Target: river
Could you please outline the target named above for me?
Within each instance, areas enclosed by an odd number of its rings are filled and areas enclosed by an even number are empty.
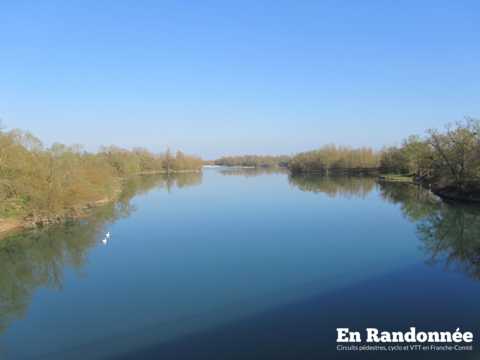
[[[411,326],[424,330],[471,331],[476,335],[480,322],[480,208],[444,203],[424,189],[408,184],[377,184],[373,178],[361,178],[305,176],[293,177],[284,172],[251,169],[213,168],[200,174],[150,175],[129,179],[119,202],[96,209],[88,218],[62,225],[16,234],[0,241],[0,357],[7,359],[287,359],[358,358],[360,354],[336,352],[336,327],[346,327],[362,331],[367,327],[404,331]],[[401,358],[472,358],[473,352],[389,354]],[[372,353],[367,358],[387,358],[386,354]]]

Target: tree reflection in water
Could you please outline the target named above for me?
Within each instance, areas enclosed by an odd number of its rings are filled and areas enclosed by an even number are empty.
[[[417,235],[422,242],[422,246],[428,258],[428,264],[443,264],[447,269],[458,270],[462,271],[474,279],[480,279],[480,207],[473,205],[443,202],[428,191],[420,187],[403,184],[381,184],[381,192],[384,198],[391,202],[400,204],[402,210],[406,217],[417,224]]]
[[[173,188],[179,188],[179,189],[188,187],[193,186],[200,185],[202,181],[203,174],[200,172],[185,172],[183,173],[177,173],[168,176],[164,175],[164,179],[165,183],[161,185],[166,188],[169,193]]]
[[[158,187],[162,187],[170,191],[174,187],[180,188],[200,184],[203,176],[198,173],[184,174],[172,176],[157,175],[134,177],[125,181],[122,193],[118,201],[94,210],[92,215],[84,219],[39,230],[16,234],[0,241],[0,331],[5,330],[14,320],[24,317],[36,288],[47,287],[61,290],[63,282],[63,276],[66,266],[80,272],[85,265],[90,248],[95,247],[107,224],[130,215],[134,209],[131,204],[132,197]],[[374,178],[349,177],[289,176],[289,183],[303,191],[328,194],[328,196],[365,197],[374,189],[378,189],[383,199],[399,205],[406,218],[415,223],[417,227],[417,233],[429,262],[433,264],[443,264],[449,268],[459,269],[475,279],[480,278],[480,207],[445,203],[423,188],[405,184],[383,184],[377,185]]]
[[[97,245],[99,235],[104,233],[106,225],[124,217],[128,217],[134,209],[130,202],[133,196],[143,193],[157,187],[163,187],[169,190],[173,187],[181,188],[200,184],[202,177],[201,173],[184,173],[172,175],[149,175],[132,177],[125,180],[122,193],[116,202],[94,209],[91,215],[83,219],[32,231],[19,233],[11,236],[0,241],[0,333],[4,331],[13,320],[24,317],[36,288],[45,287],[61,290],[63,282],[63,274],[66,267],[80,271],[86,262],[87,256],[90,249]]]
[[[427,263],[444,265],[448,269],[461,271],[476,279],[480,279],[480,206],[455,203],[445,203],[426,189],[411,184],[397,183],[380,183],[378,188],[383,199],[391,203],[399,205],[403,213],[408,220],[416,224],[417,235],[422,244],[422,248],[427,257]],[[376,182],[374,178],[364,177],[327,177],[319,175],[307,175],[303,176],[289,176],[289,183],[303,191],[326,194],[331,197],[366,197],[375,187]]]
[[[220,174],[227,176],[235,176],[254,177],[263,175],[276,174],[287,174],[288,172],[287,168],[277,167],[226,167],[219,170]]]
[[[305,175],[289,175],[289,183],[303,191],[317,193],[323,193],[330,197],[334,198],[338,196],[347,197],[357,197],[364,198],[376,187],[376,180],[372,177],[357,177],[335,176],[327,176],[311,174]]]

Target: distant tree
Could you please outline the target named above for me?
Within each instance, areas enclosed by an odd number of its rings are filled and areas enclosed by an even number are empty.
[[[350,171],[371,170],[379,168],[380,158],[380,154],[367,147],[361,148],[338,147],[334,145],[327,145],[319,149],[295,155],[289,162],[288,167],[294,173],[314,172],[327,174],[331,171],[337,171],[341,170]]]
[[[167,148],[166,152],[165,153],[164,167],[167,173],[170,173],[172,169],[173,163],[173,158],[171,154],[170,148]]]
[[[232,166],[255,167],[286,167],[291,157],[284,155],[275,156],[261,155],[241,155],[239,156],[230,156],[222,157],[214,161],[214,164],[222,166]]]

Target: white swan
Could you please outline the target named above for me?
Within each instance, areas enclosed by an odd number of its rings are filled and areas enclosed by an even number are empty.
[[[111,238],[110,237],[110,232],[107,232],[105,236],[106,236],[107,239]]]
[[[103,238],[105,239],[102,239],[102,243],[105,245],[106,245],[108,241],[107,238]]]

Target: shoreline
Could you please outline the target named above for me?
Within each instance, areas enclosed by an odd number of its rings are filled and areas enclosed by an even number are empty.
[[[457,202],[473,204],[480,204],[480,195],[478,192],[474,192],[468,193],[462,192],[457,189],[451,187],[439,188],[432,188],[432,192],[443,200],[451,202]]]
[[[65,210],[65,213],[61,214],[56,214],[49,216],[34,218],[25,217],[23,218],[0,218],[0,241],[9,236],[10,235],[23,231],[41,228],[49,225],[65,223],[67,221],[80,219],[89,216],[89,212],[94,209],[108,204],[117,200],[122,191],[123,185],[120,183],[133,176],[164,175],[184,173],[200,173],[201,169],[198,170],[185,170],[157,171],[139,172],[123,178],[118,179],[119,183],[118,187],[114,192],[111,198],[106,197],[98,200],[87,202]]]
[[[425,178],[396,174],[380,174],[360,172],[333,172],[327,173],[324,171],[313,171],[294,173],[290,171],[293,176],[298,176],[315,175],[328,177],[329,176],[347,176],[358,177],[367,176],[376,177],[378,183],[399,183],[417,186],[422,186],[430,190],[435,195],[439,197],[442,201],[475,204],[480,204],[480,191],[463,192],[452,186],[439,188],[435,186],[435,183],[428,182]]]
[[[25,218],[21,219],[9,218],[0,218],[0,241],[10,235],[23,231],[37,229],[45,227],[49,225],[64,223],[71,220],[77,220],[88,216],[90,210],[106,205],[117,200],[120,191],[117,191],[111,199],[106,198],[97,200],[92,202],[89,202],[77,207],[69,209],[65,214],[58,214],[38,219]]]
[[[24,229],[24,224],[21,220],[17,219],[12,219],[6,218],[8,219],[0,219],[0,239],[1,239],[11,234]]]

